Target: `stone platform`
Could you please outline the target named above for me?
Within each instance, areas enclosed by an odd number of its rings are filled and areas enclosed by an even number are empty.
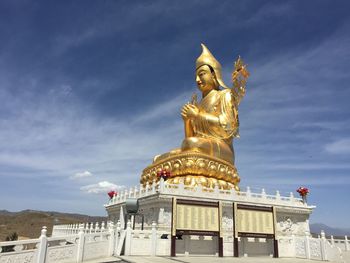
[[[125,203],[128,198],[137,199],[139,203],[139,211],[144,217],[144,231],[149,231],[156,226],[158,236],[161,240],[155,241],[157,245],[155,255],[170,256],[170,238],[172,223],[172,198],[205,202],[220,202],[222,206],[221,219],[221,229],[223,241],[223,256],[234,257],[234,224],[233,211],[234,203],[244,205],[258,207],[273,207],[275,212],[275,236],[278,243],[279,257],[295,257],[299,252],[295,249],[299,243],[305,247],[305,237],[309,232],[309,217],[315,207],[305,203],[299,198],[294,197],[292,193],[288,196],[281,196],[278,191],[273,195],[269,195],[263,190],[259,193],[254,193],[248,188],[244,191],[237,192],[233,189],[227,190],[216,188],[206,188],[200,185],[192,186],[182,184],[169,184],[162,179],[158,182],[155,181],[151,184],[141,185],[122,192],[113,198],[105,205],[109,219],[124,228]],[[218,255],[216,237],[209,237],[199,238],[195,234],[176,241],[177,255]],[[274,244],[269,240],[262,238],[240,237],[238,256],[269,256],[273,254]],[[142,216],[136,216],[130,226],[135,225],[135,230],[130,229],[130,236],[134,235],[138,243],[137,248],[134,252],[138,255],[148,255],[146,251],[142,252],[142,247],[148,247],[147,239],[142,239],[144,235],[141,230]],[[133,244],[129,251],[132,256]]]

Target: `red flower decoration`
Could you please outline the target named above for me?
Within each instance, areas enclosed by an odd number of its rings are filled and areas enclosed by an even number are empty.
[[[162,169],[161,170],[157,172],[157,176],[164,179],[164,180],[168,180],[166,179],[170,178],[171,174],[170,171],[169,171]]]
[[[117,192],[113,190],[109,192],[108,191],[108,195],[111,199],[112,198],[117,195]]]
[[[308,195],[309,193],[309,189],[305,187],[300,187],[296,190],[300,195],[301,196],[303,197]]]

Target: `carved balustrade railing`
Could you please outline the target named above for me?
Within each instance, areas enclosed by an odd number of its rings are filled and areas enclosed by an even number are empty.
[[[347,236],[344,236],[344,239],[340,238],[334,238],[334,236],[332,235],[328,238],[326,238],[329,243],[333,246],[337,247],[343,251],[350,251],[350,241]]]
[[[234,200],[236,201],[252,203],[273,204],[278,205],[307,207],[307,204],[300,198],[294,197],[292,192],[287,196],[281,196],[279,191],[277,191],[272,195],[266,193],[264,189],[259,192],[252,192],[249,186],[245,191],[236,192],[235,190],[222,190],[217,187],[213,189],[200,186],[187,186],[180,182],[179,184],[168,184],[161,178],[159,182],[153,181],[154,183],[132,187],[128,189],[123,190],[118,194],[109,200],[108,204],[105,205],[106,207],[124,202],[129,198],[140,198],[157,194],[177,196],[182,196],[210,198],[230,201]]]
[[[63,236],[71,235],[78,234],[80,230],[87,234],[105,232],[109,229],[108,223],[106,227],[106,225],[104,221],[103,220],[100,224],[99,222],[93,223],[85,223],[67,224],[53,225],[52,237]],[[80,229],[82,224],[82,230]]]
[[[104,229],[102,223],[101,227],[94,228],[94,231],[86,230],[83,224],[80,224],[78,234],[73,227],[68,231],[66,235],[60,235],[53,237],[46,237],[47,230],[44,226],[41,232],[41,236],[37,239],[0,242],[0,262],[3,263],[17,262],[24,263],[40,263],[63,262],[82,262],[87,260],[110,257],[113,253],[113,248],[115,240],[115,229],[113,224],[111,221],[108,225],[108,229]],[[60,229],[60,226],[56,226],[56,229]]]
[[[128,221],[126,229],[122,229],[120,221],[115,227],[113,223],[108,223],[105,231],[100,226],[100,231],[92,232],[85,230],[83,224],[80,225],[78,234],[72,234],[64,236],[50,237],[46,237],[46,228],[43,228],[40,238],[27,240],[0,242],[0,262],[42,263],[61,262],[82,262],[93,259],[104,258],[114,255],[121,255],[124,246],[124,255],[158,255],[165,256],[170,254],[170,233],[159,229],[153,221],[151,229],[145,230],[132,230],[130,221]],[[317,238],[313,238],[307,231],[304,236],[289,236],[277,237],[280,248],[280,256],[285,257],[296,257],[309,259],[337,261],[341,260],[341,249],[337,246],[343,246],[344,250],[348,249],[348,241],[346,236],[344,239],[326,239],[324,232]],[[224,232],[224,245],[230,250],[225,252],[227,256],[232,256],[232,250],[233,234]],[[206,243],[210,238],[199,238],[195,236],[192,239],[199,243],[203,239]],[[257,238],[248,242],[268,242]]]

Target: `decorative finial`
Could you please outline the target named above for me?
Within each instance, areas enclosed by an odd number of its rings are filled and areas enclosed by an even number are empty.
[[[46,236],[47,234],[47,227],[45,226],[43,226],[41,232],[41,236]]]

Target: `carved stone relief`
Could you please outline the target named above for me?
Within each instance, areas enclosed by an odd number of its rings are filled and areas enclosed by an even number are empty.
[[[308,216],[309,215],[303,214],[281,213],[277,213],[277,224],[276,226],[277,234],[281,236],[289,236],[293,234],[297,236],[303,236],[305,235],[305,231],[309,231],[308,220],[307,222]]]
[[[321,258],[321,250],[320,241],[317,239],[311,239],[310,242],[310,254],[312,258]]]
[[[225,231],[233,231],[233,208],[231,207],[223,207],[222,216],[222,229]]]
[[[30,253],[29,253],[18,255],[7,255],[1,256],[0,261],[0,263],[30,263],[34,262],[34,253],[32,252]]]
[[[305,241],[303,239],[299,238],[296,241],[295,246],[296,252],[296,256],[303,257],[307,256],[306,255],[305,248]]]
[[[50,249],[47,256],[49,260],[49,262],[56,262],[66,260],[74,260],[74,250],[73,246],[68,248]]]

